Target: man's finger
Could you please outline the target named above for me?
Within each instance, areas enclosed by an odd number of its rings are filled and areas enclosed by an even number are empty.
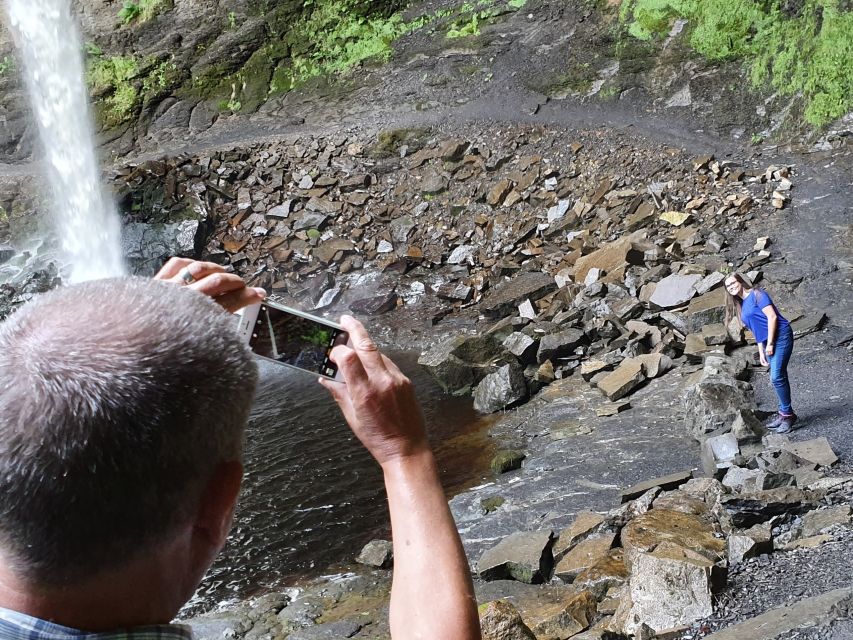
[[[183,277],[183,272],[186,269],[195,281],[199,281],[211,275],[219,273],[226,273],[226,269],[222,266],[214,263],[190,260],[178,267],[172,275],[167,279],[178,284],[188,284]],[[185,259],[173,259],[169,262],[183,260]]]
[[[364,368],[368,373],[381,372],[386,372],[386,367],[382,356],[377,346],[370,337],[363,325],[356,319],[347,315],[341,316],[341,326],[349,333],[350,343],[352,348],[357,354]]]
[[[321,377],[317,380],[323,387],[329,391],[333,398],[340,408],[346,420],[349,422],[354,415],[351,398],[348,391],[347,385],[340,382],[338,382]]]
[[[338,345],[331,350],[330,359],[338,365],[338,368],[348,388],[352,390],[364,387],[369,384],[369,376],[363,365],[362,361],[359,357],[356,351],[348,346]]]
[[[167,280],[174,278],[179,273],[181,269],[187,266],[193,262],[193,260],[187,258],[171,257],[164,265],[154,277],[154,279]]]
[[[217,298],[230,292],[239,290],[245,287],[245,283],[238,275],[220,272],[204,276],[188,286],[189,287],[213,298]]]
[[[257,288],[245,287],[242,289],[236,290],[216,297],[215,301],[223,307],[227,312],[234,313],[245,307],[262,302],[266,298],[266,293],[263,289]]]

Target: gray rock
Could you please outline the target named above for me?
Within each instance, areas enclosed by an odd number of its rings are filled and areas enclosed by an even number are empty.
[[[752,400],[749,386],[737,380],[727,372],[717,370],[711,371],[705,370],[698,382],[687,389],[683,397],[683,405],[685,409],[685,424],[693,437],[701,441],[708,433],[726,431],[744,408],[751,408]]]
[[[721,481],[723,485],[735,491],[739,492],[743,490],[745,482],[750,479],[754,479],[760,472],[757,470],[744,468],[736,466],[732,466],[727,471]]]
[[[657,487],[664,491],[669,491],[677,488],[692,478],[692,471],[683,471],[652,479],[641,482],[621,492],[621,502],[624,503],[634,499],[644,494],[651,489]]]
[[[476,246],[470,245],[460,245],[453,250],[447,260],[447,263],[452,265],[461,264],[473,264],[473,257],[477,250]]]
[[[433,173],[429,173],[423,177],[420,187],[421,193],[428,195],[436,195],[446,190],[448,185],[447,179],[440,175]]]
[[[825,625],[837,618],[840,610],[849,608],[853,603],[853,587],[846,587],[788,604],[722,630],[707,636],[705,640],[775,640],[784,634],[797,629],[808,629]]]
[[[478,562],[479,575],[484,580],[511,579],[530,584],[539,584],[550,578],[554,562],[552,552],[553,532],[549,530],[517,532],[505,538],[496,546],[484,552]]]
[[[493,373],[486,375],[473,391],[474,403],[474,408],[478,411],[485,413],[493,413],[503,409],[527,397],[527,385],[521,367],[516,364],[509,363],[502,366]]]
[[[198,257],[197,249],[200,245],[200,224],[198,220],[185,220],[178,223],[130,223],[123,226],[122,233],[122,251],[133,268],[134,273],[141,275],[152,275],[171,256]]]
[[[282,219],[288,218],[293,209],[294,201],[292,200],[285,200],[282,204],[271,208],[267,211],[266,215],[270,217]]]
[[[370,540],[363,548],[356,560],[358,563],[378,568],[387,569],[391,567],[393,563],[393,546],[392,542],[384,540]]]
[[[514,332],[507,337],[503,342],[503,347],[510,353],[516,357],[524,364],[530,364],[536,360],[537,347],[537,343],[532,337],[520,332]]]
[[[790,443],[784,446],[784,449],[805,461],[826,467],[834,465],[838,460],[828,441],[824,436],[813,440],[795,443]]]
[[[820,534],[833,527],[839,525],[850,525],[851,508],[849,504],[840,506],[817,510],[806,513],[803,517],[802,532],[803,537],[808,537]]]
[[[733,566],[742,562],[747,559],[772,551],[772,538],[770,525],[766,523],[746,530],[734,532],[727,537],[727,555],[729,564]]]
[[[625,360],[615,371],[606,375],[600,380],[597,383],[598,388],[606,395],[609,400],[614,401],[619,399],[629,394],[646,379],[643,369],[642,363],[637,359]]]
[[[729,433],[709,438],[702,443],[701,450],[701,459],[704,472],[709,477],[722,477],[733,464],[734,459],[740,452],[740,448],[737,440],[734,435]]]
[[[511,280],[500,283],[485,297],[481,305],[481,310],[488,319],[498,319],[514,313],[519,303],[528,298],[533,302],[557,289],[556,281],[550,275],[539,272],[528,272],[517,276]]]
[[[693,285],[696,294],[700,296],[703,295],[720,284],[724,282],[726,276],[719,272],[715,271],[706,276]]]
[[[738,443],[742,444],[758,442],[761,442],[762,438],[767,432],[760,420],[756,416],[754,412],[748,409],[741,409],[737,414],[731,426],[731,432],[737,439]]]
[[[670,309],[687,303],[696,293],[693,287],[701,278],[698,274],[690,275],[680,275],[674,274],[667,277],[658,282],[654,292],[650,300],[651,304],[663,309]]]
[[[311,229],[321,229],[327,220],[328,219],[328,215],[318,212],[311,212],[305,211],[294,223],[293,230],[296,231]]]
[[[332,622],[324,623],[298,630],[287,636],[288,640],[338,640],[342,638],[350,638],[355,636],[361,630],[363,625],[359,622],[351,619],[345,619]]]
[[[548,360],[553,361],[558,358],[567,356],[572,354],[577,346],[585,342],[586,338],[585,334],[580,329],[568,329],[560,332],[546,335],[540,340],[539,347],[537,354],[537,362],[540,364]]]
[[[687,625],[713,614],[711,590],[713,562],[699,558],[674,558],[654,552],[640,554],[634,559],[629,583],[630,599],[623,600],[620,609],[629,607],[623,632],[629,635],[637,633],[641,621],[656,632]],[[619,610],[614,619],[620,619]]]
[[[393,310],[397,305],[398,297],[396,293],[392,292],[369,298],[359,299],[352,302],[349,306],[350,310],[354,312],[369,315],[378,315]]]

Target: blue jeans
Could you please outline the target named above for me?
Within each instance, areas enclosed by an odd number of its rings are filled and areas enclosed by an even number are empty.
[[[790,325],[778,330],[773,355],[768,357],[770,368],[770,377],[779,401],[779,412],[788,415],[793,413],[791,402],[791,394],[787,371],[787,366],[793,350],[793,332]]]

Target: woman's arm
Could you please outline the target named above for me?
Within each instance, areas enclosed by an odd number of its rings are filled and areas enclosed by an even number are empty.
[[[778,323],[778,316],[774,308],[771,304],[769,304],[761,309],[767,318],[768,322],[768,335],[766,347],[763,351],[768,355],[773,355],[775,347],[776,330]]]

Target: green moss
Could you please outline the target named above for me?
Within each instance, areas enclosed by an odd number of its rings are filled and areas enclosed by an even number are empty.
[[[387,130],[379,132],[376,143],[369,149],[369,155],[374,158],[380,159],[390,157],[397,154],[401,146],[405,143],[412,150],[422,147],[425,139],[429,136],[429,130],[418,128],[403,128],[399,129]]]
[[[496,473],[500,474],[520,468],[523,460],[527,456],[524,452],[516,450],[507,450],[503,451],[499,451],[493,458],[490,464],[491,469]]]
[[[122,7],[117,15],[124,25],[135,21],[141,23],[149,21],[161,13],[174,7],[173,0],[124,0]]]
[[[630,35],[640,40],[658,40],[670,30],[674,18],[686,18],[689,22],[689,42],[692,49],[712,62],[742,59],[747,63],[754,88],[769,86],[782,95],[802,94],[805,101],[804,119],[811,125],[822,126],[853,108],[853,12],[844,0],[803,0],[801,9],[792,16],[781,0],[625,0],[620,10],[620,19]]]
[[[502,496],[492,496],[490,497],[481,499],[481,506],[485,514],[488,514],[494,511],[504,504],[505,500]]]
[[[139,76],[139,60],[132,56],[97,56],[89,58],[87,65],[87,77],[89,86],[93,93],[104,95],[101,114],[105,124],[109,126],[113,126],[124,122],[134,113],[139,101],[139,91],[134,81]]]
[[[15,59],[8,55],[3,57],[0,61],[0,77],[5,76],[15,70]]]

